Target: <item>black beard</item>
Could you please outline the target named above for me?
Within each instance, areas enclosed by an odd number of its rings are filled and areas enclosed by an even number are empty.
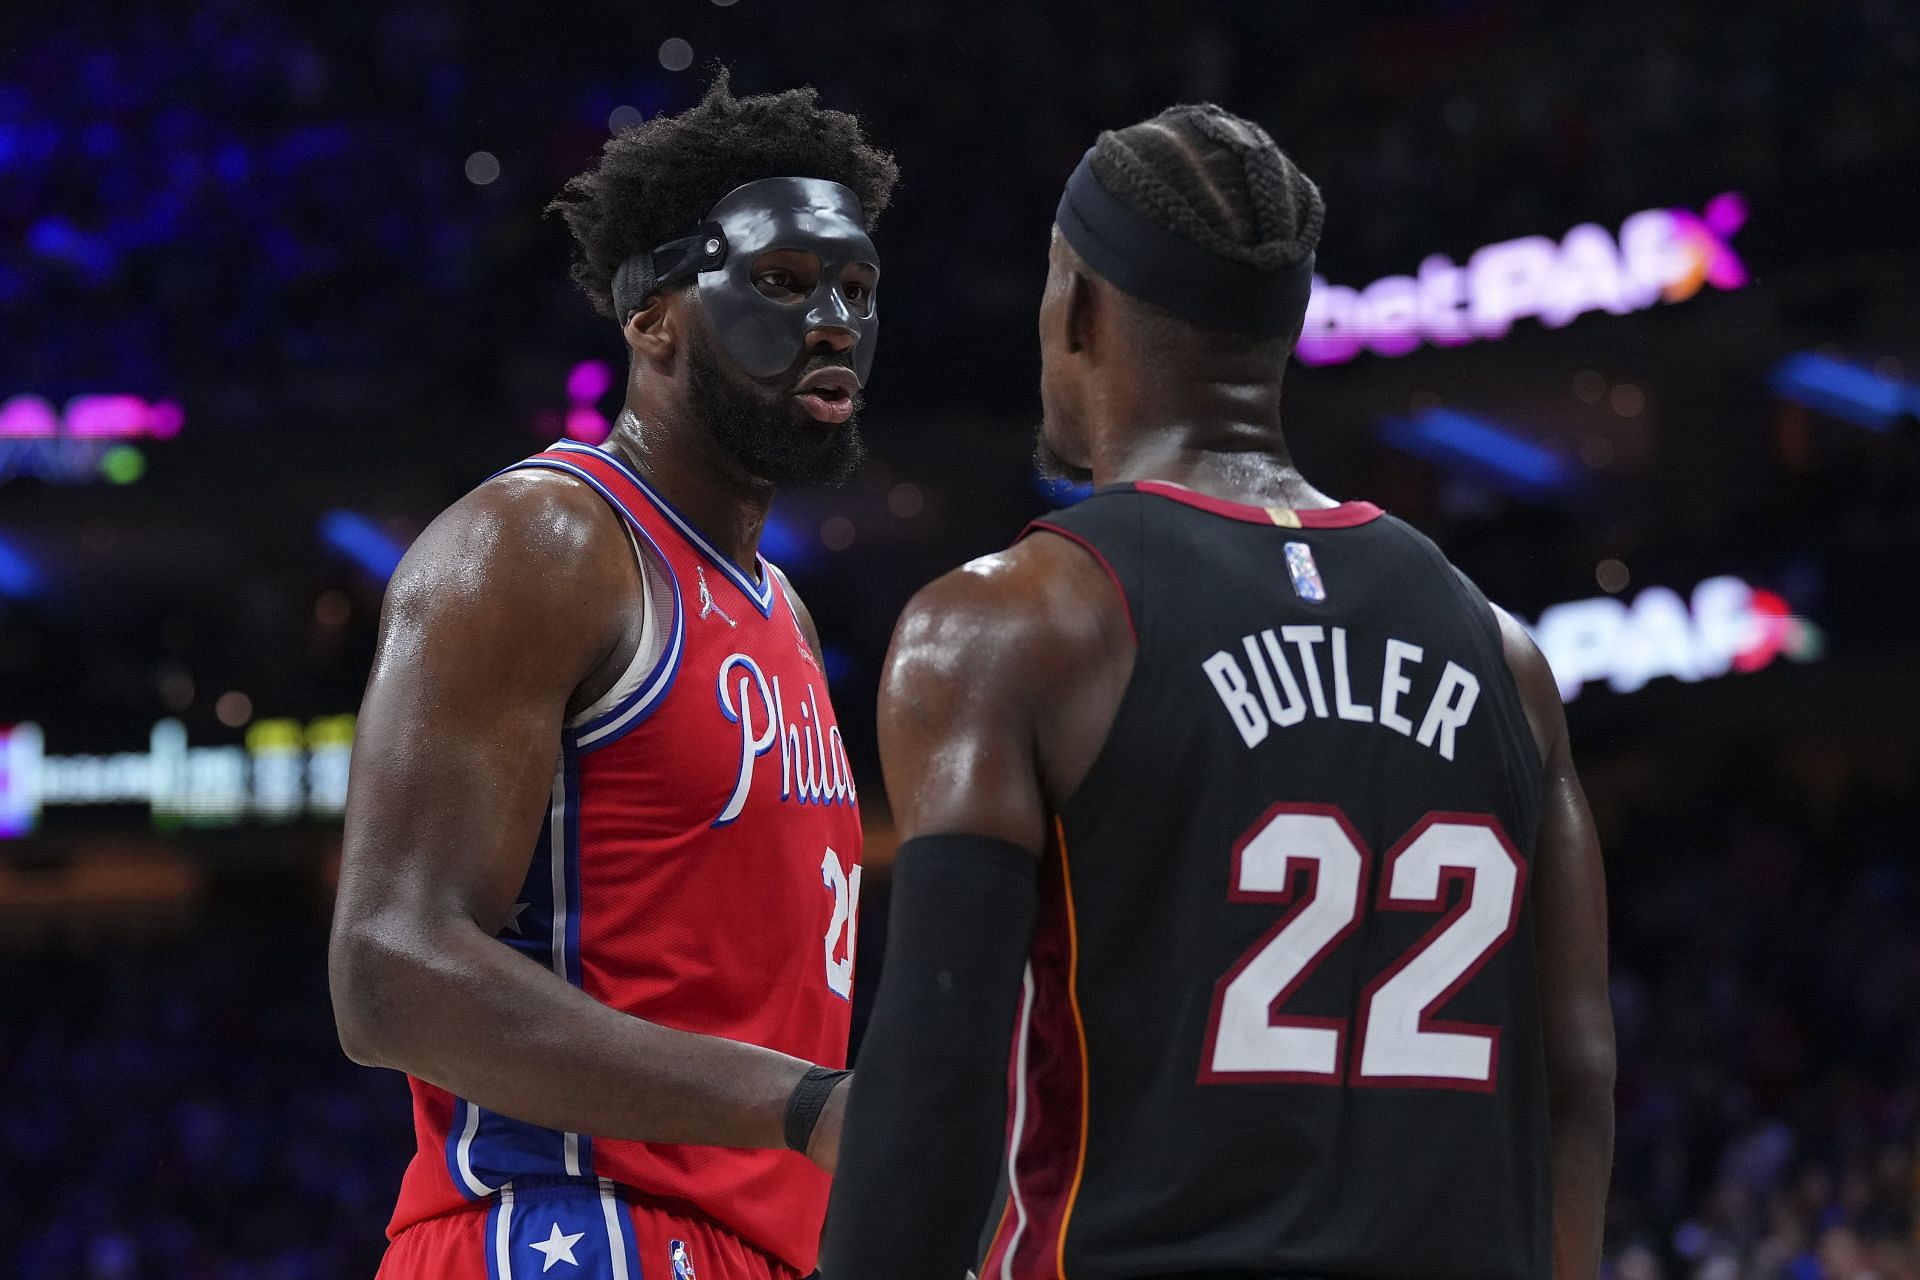
[[[865,450],[858,426],[858,400],[853,417],[838,425],[796,423],[790,396],[770,400],[723,366],[706,333],[696,333],[689,344],[688,363],[691,402],[723,454],[753,479],[780,487],[805,484],[839,486],[853,475],[865,459]],[[847,367],[844,361],[815,356],[795,378],[820,367]]]
[[[1091,484],[1094,475],[1090,469],[1071,463],[1053,449],[1045,437],[1044,423],[1036,432],[1036,442],[1032,462],[1043,479],[1070,484]]]

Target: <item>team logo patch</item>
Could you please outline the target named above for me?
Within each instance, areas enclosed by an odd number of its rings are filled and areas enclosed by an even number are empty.
[[[1294,589],[1301,599],[1311,602],[1324,602],[1328,596],[1310,547],[1306,543],[1288,541],[1285,545],[1285,556]]]
[[[695,1270],[684,1242],[673,1239],[670,1243],[670,1261],[672,1273],[672,1280],[696,1280]]]

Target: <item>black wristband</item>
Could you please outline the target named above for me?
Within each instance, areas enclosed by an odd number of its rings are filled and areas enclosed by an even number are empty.
[[[850,1075],[852,1071],[811,1066],[795,1086],[788,1100],[784,1120],[784,1135],[786,1144],[791,1150],[805,1154],[819,1118],[834,1088],[841,1080]]]

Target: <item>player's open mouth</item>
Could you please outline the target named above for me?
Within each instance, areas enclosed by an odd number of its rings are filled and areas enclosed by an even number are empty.
[[[809,374],[801,381],[794,397],[809,416],[820,422],[832,424],[843,423],[851,417],[856,406],[858,383],[851,370],[837,367],[817,370]]]

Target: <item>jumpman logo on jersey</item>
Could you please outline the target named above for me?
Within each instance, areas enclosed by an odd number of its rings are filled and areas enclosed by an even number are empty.
[[[713,599],[702,567],[696,567],[701,608],[699,617],[704,620],[711,614],[717,614],[731,629],[738,625]]]

